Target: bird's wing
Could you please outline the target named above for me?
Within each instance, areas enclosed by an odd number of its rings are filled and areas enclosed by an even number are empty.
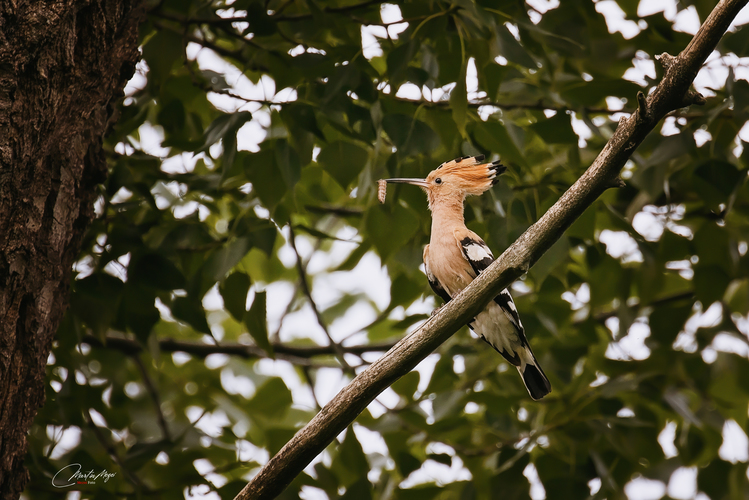
[[[466,259],[475,273],[477,275],[488,267],[494,260],[493,254],[489,248],[481,238],[474,234],[470,234],[457,238],[463,255]]]
[[[430,270],[429,251],[429,245],[426,245],[424,251],[423,260],[425,264],[425,268],[428,281],[431,287],[436,294],[446,303],[452,300],[450,296],[442,285],[436,277]]]
[[[468,234],[458,239],[463,254],[477,275],[487,268],[494,260],[493,254],[489,248],[481,238],[474,234]],[[523,344],[528,344],[523,334],[524,330],[518,314],[517,309],[508,290],[504,288],[493,300],[498,304],[509,320],[521,335],[521,340]]]

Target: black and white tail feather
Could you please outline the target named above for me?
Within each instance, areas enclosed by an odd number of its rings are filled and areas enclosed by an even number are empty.
[[[535,400],[539,400],[551,392],[551,386],[549,381],[537,361],[532,351],[525,335],[523,326],[509,291],[505,288],[468,326],[479,335],[505,358],[509,362],[517,368],[531,397]],[[479,238],[466,237],[460,241],[461,248],[464,255],[477,275],[487,268],[494,260],[491,251],[485,243]],[[496,315],[496,309],[502,312]]]

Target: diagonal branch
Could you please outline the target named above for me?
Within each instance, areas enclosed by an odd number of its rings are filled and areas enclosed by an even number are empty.
[[[161,408],[161,399],[159,393],[144,364],[140,357],[136,354],[131,356],[131,357],[141,374],[144,383],[152,400],[157,416],[163,439],[167,441],[171,441],[172,437],[163,412]]]
[[[95,423],[89,408],[83,415],[84,420],[92,431],[101,445],[106,451],[110,457],[120,468],[128,478],[128,479],[135,488],[139,495],[149,490],[148,488],[138,476],[126,466],[123,459],[119,455],[113,443],[107,439],[99,427]]]
[[[302,429],[276,454],[238,495],[235,500],[275,498],[325,447],[357,417],[378,394],[411,370],[484,307],[492,298],[528,270],[561,236],[568,227],[608,188],[616,184],[619,173],[636,148],[666,114],[685,105],[687,100],[700,101],[689,88],[699,69],[728,28],[731,22],[749,0],[722,0],[715,8],[688,46],[679,56],[669,60],[663,80],[628,119],[623,118],[614,134],[589,168],[559,200],[488,268],[460,293],[445,305],[420,328],[404,338],[386,354],[347,385]]]

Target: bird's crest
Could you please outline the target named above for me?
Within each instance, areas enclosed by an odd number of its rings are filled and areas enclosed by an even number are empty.
[[[460,157],[444,163],[428,174],[427,179],[399,178],[383,179],[379,181],[378,197],[381,203],[385,201],[387,183],[396,183],[416,185],[425,190],[428,196],[430,210],[437,200],[450,200],[460,204],[461,211],[464,198],[468,195],[480,195],[497,183],[499,175],[507,169],[498,161],[487,163],[480,163],[485,159],[484,155]]]
[[[431,172],[427,178],[428,183],[438,178],[445,180],[451,178],[456,180],[459,188],[463,190],[469,195],[480,195],[498,182],[498,176],[506,170],[506,167],[498,161],[487,163],[482,163],[485,158],[485,155],[469,156],[458,158],[441,164],[438,168]]]

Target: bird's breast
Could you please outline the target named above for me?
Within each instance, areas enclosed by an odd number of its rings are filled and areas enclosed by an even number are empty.
[[[432,240],[429,247],[429,261],[425,263],[429,270],[442,285],[449,295],[453,297],[469,284],[474,278],[472,268],[463,255],[459,247],[453,238],[448,241]]]

